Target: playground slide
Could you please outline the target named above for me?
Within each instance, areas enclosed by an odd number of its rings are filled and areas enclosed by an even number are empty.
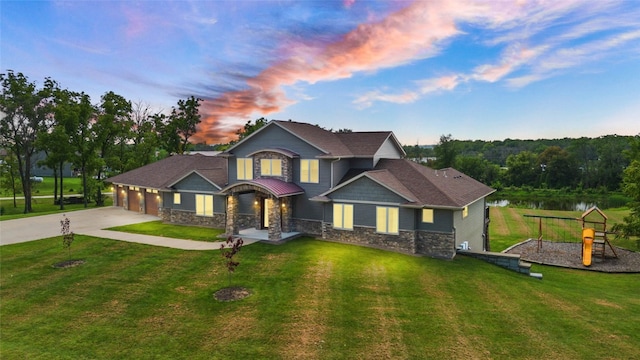
[[[595,234],[595,230],[592,228],[584,228],[582,232],[582,261],[584,266],[590,266],[592,262],[592,250],[593,242]]]

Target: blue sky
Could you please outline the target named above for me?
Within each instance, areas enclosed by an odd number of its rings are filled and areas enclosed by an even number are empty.
[[[42,85],[45,76],[58,81],[63,88],[88,93],[96,104],[107,90],[150,105],[153,111],[167,111],[179,101],[193,95],[203,99],[200,112],[204,116],[195,139],[212,143],[228,142],[237,128],[258,117],[306,122],[333,129],[349,128],[355,131],[392,130],[403,144],[435,144],[443,133],[462,140],[528,139],[640,134],[640,0],[477,1],[459,0],[391,1],[4,1],[0,2],[0,71],[11,69]]]

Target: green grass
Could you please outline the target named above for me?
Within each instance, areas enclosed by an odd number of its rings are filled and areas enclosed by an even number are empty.
[[[154,221],[110,228],[108,230],[120,231],[147,235],[160,236],[172,238],[205,241],[222,241],[218,236],[224,233],[224,229],[214,229],[207,227],[190,226],[167,224],[159,220],[158,221]]]
[[[490,214],[491,221],[489,231],[491,247],[492,251],[502,251],[510,246],[527,239],[538,237],[538,219],[523,216],[526,214],[578,218],[583,214],[577,211],[560,211],[529,209],[506,207],[490,207]],[[575,221],[548,219],[542,219],[543,239],[581,242],[581,222]],[[603,211],[608,218],[607,223],[608,228],[623,221],[624,216],[629,215],[629,209],[609,209]],[[635,251],[639,250],[640,243],[637,238],[623,239],[615,239],[611,236],[610,240],[613,245]]]
[[[37,196],[54,195],[54,186],[55,182],[53,177],[43,177],[43,182],[39,183],[32,183],[32,195]],[[65,177],[63,181],[64,191],[64,195],[74,194],[78,194],[82,193],[82,178],[78,177],[71,177],[67,178]],[[12,197],[12,192],[3,189],[2,193],[2,197]],[[22,194],[17,194],[18,197],[22,196]]]
[[[279,246],[256,243],[242,249],[238,256],[240,264],[232,278],[232,284],[249,288],[254,294],[240,302],[220,303],[211,298],[214,292],[228,284],[218,251],[185,251],[79,236],[72,246],[72,258],[87,260],[85,264],[70,269],[55,269],[50,265],[68,259],[58,238],[0,247],[3,265],[0,274],[0,358],[5,359],[152,359],[281,359],[298,358],[339,359],[372,358],[423,359],[427,358],[564,359],[640,358],[640,274],[605,274],[533,265],[546,276],[542,282],[462,255],[451,261],[409,256],[379,250],[302,238]]]
[[[24,199],[17,199],[17,207],[14,207],[13,200],[0,200],[0,205],[3,209],[3,213],[0,216],[0,221],[44,215],[56,213],[62,213],[85,209],[83,204],[64,204],[64,210],[59,210],[59,205],[55,205],[53,202],[53,198],[32,198],[32,206],[33,212],[28,214],[23,214],[24,208]],[[105,199],[105,206],[112,206],[112,198],[108,195]],[[90,209],[96,207],[95,202],[91,202],[87,205]]]

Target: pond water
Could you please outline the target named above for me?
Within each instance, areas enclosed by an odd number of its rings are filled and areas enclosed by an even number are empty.
[[[589,200],[559,199],[552,199],[535,200],[531,199],[520,199],[516,200],[512,199],[492,199],[486,203],[489,206],[503,207],[510,206],[522,208],[549,210],[576,211],[585,211],[594,206],[604,210],[610,208],[621,207],[626,205],[626,201],[620,199],[596,198]]]

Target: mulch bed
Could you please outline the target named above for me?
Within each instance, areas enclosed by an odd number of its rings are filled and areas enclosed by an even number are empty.
[[[522,260],[533,263],[578,269],[603,272],[618,273],[640,273],[640,252],[636,252],[613,246],[618,256],[614,257],[613,253],[607,244],[605,251],[605,259],[593,256],[591,266],[587,267],[582,264],[582,244],[573,242],[556,242],[543,240],[540,252],[538,252],[538,241],[534,239],[530,239],[521,243],[517,244],[506,250],[504,252],[511,254],[520,254]]]
[[[214,298],[219,301],[225,302],[241,300],[251,295],[249,289],[242,287],[229,287],[221,289],[214,293]]]
[[[85,260],[75,259],[77,260],[68,260],[64,261],[54,264],[53,265],[54,268],[69,268],[81,265],[85,263]]]

